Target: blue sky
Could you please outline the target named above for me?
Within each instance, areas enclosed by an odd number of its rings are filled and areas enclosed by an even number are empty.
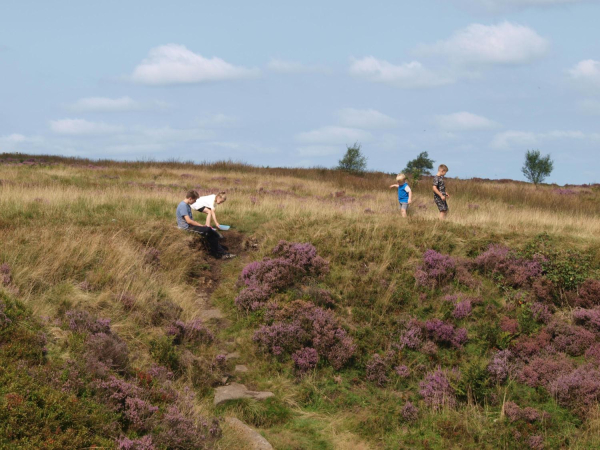
[[[0,5],[0,152],[46,153],[95,158],[211,161],[229,159],[270,166],[335,166],[350,143],[360,141],[370,169],[397,172],[421,151],[427,151],[435,161],[450,166],[450,176],[523,179],[520,170],[527,148],[552,154],[556,167],[549,180],[560,184],[600,182],[600,176],[595,167],[600,148],[600,0],[422,0],[418,2],[358,1],[250,2],[158,1],[49,2],[4,0]]]

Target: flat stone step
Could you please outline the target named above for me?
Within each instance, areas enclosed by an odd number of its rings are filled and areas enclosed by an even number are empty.
[[[249,369],[248,368],[246,365],[236,365],[234,371],[237,372],[248,372]]]
[[[226,417],[225,422],[246,441],[251,449],[256,450],[272,450],[273,448],[271,444],[261,435],[255,430],[242,422],[238,419],[233,417]]]
[[[259,400],[263,400],[274,396],[273,392],[265,391],[250,391],[245,385],[237,383],[231,383],[230,385],[218,387],[215,389],[214,404],[215,406],[227,401],[248,398]]]
[[[233,359],[239,359],[240,357],[240,353],[237,351],[233,351],[235,352],[227,353],[225,357],[227,361],[228,360]]]

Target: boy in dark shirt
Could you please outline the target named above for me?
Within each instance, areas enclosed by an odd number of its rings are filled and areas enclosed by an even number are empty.
[[[193,220],[191,206],[199,197],[198,193],[193,190],[187,193],[185,198],[178,206],[176,212],[177,223],[179,228],[188,231],[194,232],[202,235],[206,237],[211,255],[216,258],[229,259],[236,256],[227,252],[219,245],[219,235],[215,230],[208,226],[204,226]]]
[[[434,200],[440,212],[439,217],[440,220],[445,220],[449,209],[447,203],[447,199],[450,195],[446,191],[444,179],[445,174],[449,171],[447,165],[441,164],[438,169],[437,175],[433,177],[433,184]]]

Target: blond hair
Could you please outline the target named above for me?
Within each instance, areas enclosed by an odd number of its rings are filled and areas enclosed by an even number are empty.
[[[222,200],[222,202],[226,201],[227,198],[226,193],[225,191],[222,191],[217,194],[216,195],[215,200]]]
[[[402,173],[399,173],[396,178],[397,181],[400,182],[404,182],[406,180],[406,176]]]
[[[439,165],[438,170],[443,170],[447,172],[449,171],[448,167],[444,164],[440,164],[442,165]]]

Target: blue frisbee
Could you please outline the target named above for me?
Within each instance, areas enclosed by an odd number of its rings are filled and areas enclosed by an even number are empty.
[[[219,225],[219,229],[222,230],[229,230],[230,228],[230,226],[228,225],[221,225],[223,224]]]

